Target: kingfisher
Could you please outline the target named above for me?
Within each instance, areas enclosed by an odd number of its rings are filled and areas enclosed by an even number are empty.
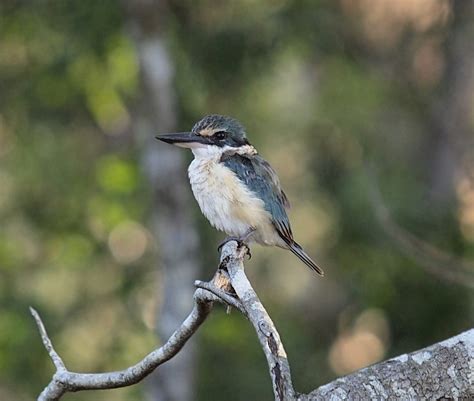
[[[190,148],[195,157],[189,166],[188,174],[192,190],[203,214],[215,228],[226,233],[228,237],[221,243],[220,248],[228,241],[233,240],[246,245],[253,242],[266,246],[275,246],[289,250],[314,271],[322,276],[324,272],[307,254],[294,239],[287,212],[290,206],[288,199],[281,187],[277,174],[267,161],[263,159],[247,139],[246,131],[242,124],[234,118],[216,114],[206,116],[196,123],[190,132],[184,132],[158,135],[155,139],[184,148]]]

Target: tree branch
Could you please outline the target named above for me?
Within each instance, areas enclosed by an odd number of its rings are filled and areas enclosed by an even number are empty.
[[[474,289],[474,264],[443,251],[424,241],[399,225],[392,217],[390,212],[383,199],[374,174],[368,166],[366,170],[369,181],[369,199],[374,207],[377,220],[386,234],[393,240],[401,252],[412,259],[427,272],[442,279]]]
[[[298,401],[318,401],[329,400],[334,401],[355,400],[474,400],[474,328],[457,336],[418,351],[400,356],[364,369],[320,387]]]
[[[39,315],[32,309],[31,311],[36,321],[44,343],[57,369],[51,381],[39,396],[37,401],[57,401],[67,392],[75,392],[85,390],[118,388],[132,385],[138,382],[155,370],[159,366],[176,355],[204,321],[212,310],[212,303],[215,298],[205,291],[197,289],[194,298],[195,302],[191,313],[163,346],[153,351],[135,365],[120,371],[104,373],[79,373],[68,371],[58,354],[56,354]]]
[[[247,316],[247,312],[243,307],[240,301],[229,293],[217,287],[211,283],[201,281],[197,280],[194,284],[197,288],[205,289],[213,294],[218,297],[221,302],[228,304],[228,305],[237,309],[245,316]]]
[[[67,371],[63,361],[60,356],[56,352],[48,335],[44,325],[38,313],[34,308],[30,307],[30,312],[35,320],[39,330],[43,344],[47,351],[55,366],[57,371]]]
[[[234,240],[223,246],[219,268],[210,283],[195,281],[194,308],[186,319],[163,346],[153,351],[135,365],[121,371],[102,373],[79,373],[68,371],[62,360],[55,350],[38,313],[31,307],[31,312],[36,321],[44,344],[56,368],[56,372],[48,385],[39,396],[39,401],[57,401],[67,392],[98,389],[107,389],[123,387],[137,383],[179,352],[190,337],[194,334],[210,313],[215,301],[222,302],[241,311],[250,321],[254,327],[266,358],[276,401],[364,400],[375,399],[411,399],[470,398],[474,393],[472,382],[474,374],[474,329],[451,339],[416,352],[396,358],[362,370],[321,387],[307,395],[297,394],[293,387],[288,359],[279,335],[271,319],[245,275],[243,261],[247,251],[244,247],[240,248]]]
[[[273,322],[257,296],[244,272],[243,260],[247,252],[244,247],[238,248],[236,241],[231,241],[224,246],[222,250],[221,261],[221,267],[227,270],[232,286],[244,309],[255,330],[266,357],[272,383],[275,400],[279,401],[295,399],[295,392],[292,385],[290,369],[286,353],[277,331]]]

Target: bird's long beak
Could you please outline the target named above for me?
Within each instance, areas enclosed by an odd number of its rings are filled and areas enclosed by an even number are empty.
[[[162,141],[167,143],[172,144],[183,147],[187,147],[191,148],[199,144],[208,144],[208,138],[198,135],[197,135],[192,132],[180,132],[182,133],[161,134],[156,136],[155,138]]]

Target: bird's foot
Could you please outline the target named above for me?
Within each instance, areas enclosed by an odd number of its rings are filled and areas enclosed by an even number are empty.
[[[249,261],[252,257],[252,255],[250,249],[250,248],[247,243],[243,243],[243,241],[241,245],[246,247],[246,256],[248,256]]]
[[[240,247],[240,237],[232,236],[228,236],[230,237],[227,237],[218,245],[217,250],[220,253],[222,249],[225,244],[231,241],[236,241]]]
[[[244,240],[240,240],[239,242],[238,240],[238,249],[242,249],[243,246],[245,249],[245,256],[247,256],[249,260],[251,259],[252,255],[248,243],[243,241]]]
[[[242,248],[242,246],[245,246],[246,250],[246,257],[247,255],[250,260],[252,256],[250,250],[248,243],[244,241],[249,238],[248,237],[247,235],[243,237],[230,236],[226,238],[219,244],[217,249],[220,253],[224,245],[230,241],[236,241],[238,245],[238,248]]]

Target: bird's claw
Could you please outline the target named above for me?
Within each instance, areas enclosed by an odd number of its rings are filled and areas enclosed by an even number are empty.
[[[250,249],[250,248],[247,247],[247,249],[246,256],[247,254],[249,261],[252,257],[252,255]]]
[[[240,242],[241,242],[240,238],[231,236],[226,238],[218,245],[217,250],[220,253],[224,245],[231,241],[236,241],[240,247]]]
[[[252,257],[251,250],[250,252],[250,247],[248,246],[249,245],[243,242],[240,242],[238,246],[240,249],[243,246],[245,246],[246,250],[245,255],[248,256],[249,261]]]
[[[240,238],[238,237],[228,237],[222,241],[218,246],[217,251],[220,253],[224,245],[230,241],[236,241],[238,246],[238,249],[242,248],[243,246],[247,249],[245,255],[248,256],[249,260],[250,260],[252,256],[251,254],[249,245]]]
[[[245,247],[245,256],[248,256],[249,261],[252,257],[249,245],[243,240],[240,239],[236,241],[238,245],[237,249],[242,249],[242,247]]]

